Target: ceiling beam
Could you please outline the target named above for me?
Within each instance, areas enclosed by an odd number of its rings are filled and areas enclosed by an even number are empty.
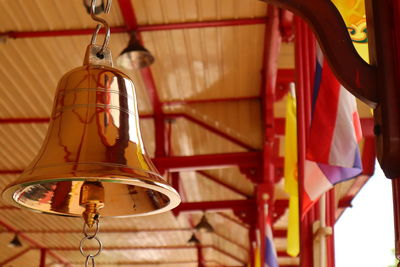
[[[195,171],[199,174],[206,178],[223,187],[233,192],[234,193],[239,195],[245,198],[248,198],[252,196],[248,195],[235,187],[229,184],[228,184],[217,177],[216,177],[205,171],[204,171],[198,170],[200,171]]]
[[[50,119],[49,117],[16,117],[14,118],[0,118],[0,124],[27,124],[32,123],[34,124],[49,123]],[[365,137],[374,137],[373,129],[374,125],[373,118],[361,118],[360,121],[362,129],[363,135]],[[277,135],[285,135],[285,118],[281,117],[277,117],[279,118],[275,118],[275,131]],[[182,117],[183,113],[165,113],[166,118],[173,118]],[[140,119],[152,119],[154,115],[150,114],[140,114]],[[226,100],[221,99],[215,99],[215,103],[222,102]],[[208,99],[203,102],[210,102],[208,103],[214,102],[214,99]],[[182,100],[184,104],[186,100]],[[233,101],[228,99],[226,101]],[[188,103],[190,104],[190,100]]]
[[[13,261],[22,256],[28,252],[33,248],[30,247],[28,247],[19,252],[6,259],[2,262],[0,262],[0,266],[4,266],[9,263]]]
[[[151,266],[163,264],[169,264],[173,265],[178,264],[190,264],[190,263],[194,264],[199,262],[197,260],[189,261],[161,261],[163,262],[157,261],[119,261],[113,262],[101,261],[99,260],[96,262],[102,266],[113,265],[111,266],[120,265],[124,265],[133,266],[138,265],[142,266],[151,265]],[[209,265],[207,266],[220,267],[246,267],[243,265],[225,265],[217,261],[213,260],[206,260],[205,263],[208,264],[212,264],[214,265]],[[83,261],[75,261],[77,262],[72,262],[73,265],[76,265],[83,266],[85,262]],[[291,267],[293,266],[288,266],[282,265],[279,267]]]
[[[24,233],[20,232],[18,229],[11,225],[1,220],[0,221],[0,226],[4,227],[5,228],[9,231],[16,233],[18,233],[18,236],[23,239],[29,243],[34,247],[41,249],[45,249],[49,255],[58,261],[58,263],[62,263],[66,266],[71,266],[71,264],[66,260],[55,252],[44,246]]]
[[[153,158],[152,160],[158,169],[165,170],[172,172],[185,171],[191,171],[211,169],[234,167],[253,168],[259,168],[261,159],[260,154],[262,152],[239,152],[235,153],[209,154],[204,155],[182,156],[176,156],[157,158]],[[13,170],[0,170],[0,174],[18,174],[22,172],[22,169],[15,169]],[[280,158],[276,158],[276,163],[282,165],[284,161]]]
[[[258,25],[265,24],[267,20],[266,16],[261,18],[228,19],[226,20],[216,20],[193,22],[171,23],[147,25],[140,25],[128,27],[124,26],[111,27],[111,33],[125,33],[133,31],[139,32],[162,31],[168,30],[189,29],[197,28],[220,27],[234,26],[251,25]],[[84,29],[75,29],[55,30],[33,31],[18,31],[0,32],[0,36],[6,37],[14,39],[27,38],[54,37],[84,35],[92,35],[94,30],[93,28],[86,28]],[[99,32],[104,34],[104,29]],[[128,9],[124,9],[124,11]]]
[[[192,202],[186,202],[182,203],[176,208],[172,211],[177,212],[202,211],[221,211],[226,210],[245,211],[249,212],[257,210],[256,201],[253,199],[247,199],[245,200],[236,200],[214,201]],[[288,208],[288,199],[279,199],[274,201],[274,205],[277,209]]]
[[[236,153],[208,154],[206,155],[180,156],[175,156],[160,158],[156,158],[152,159],[157,168],[164,170],[167,170],[171,172],[178,171],[191,171],[209,169],[223,168],[240,166],[241,167],[252,168],[256,168],[260,166],[261,162],[261,152],[238,152]]]
[[[107,246],[103,248],[103,251],[113,251],[117,250],[118,251],[141,250],[177,250],[192,249],[196,249],[197,247],[196,246],[186,245],[176,245],[172,246],[145,246],[147,247],[141,246],[127,246],[123,247],[117,246]],[[201,249],[212,249],[236,261],[241,264],[246,264],[246,262],[235,255],[232,254],[213,245],[200,245]],[[52,247],[48,248],[54,251],[74,251],[79,252],[76,247]],[[96,250],[96,248],[85,248],[85,250]]]

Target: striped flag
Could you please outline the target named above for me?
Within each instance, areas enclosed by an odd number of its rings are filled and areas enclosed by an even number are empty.
[[[265,263],[264,267],[279,267],[277,259],[277,255],[275,247],[273,240],[273,235],[272,231],[271,222],[269,216],[266,216],[266,220],[265,239]]]
[[[317,53],[317,59],[314,88],[312,103],[312,120],[307,145],[305,169],[304,182],[304,190],[302,210],[302,215],[318,200],[321,195],[333,187],[334,184],[341,182],[354,177],[360,174],[362,170],[360,155],[358,144],[362,137],[360,122],[358,115],[355,97],[348,92],[336,79],[323,57],[322,51],[318,48]]]

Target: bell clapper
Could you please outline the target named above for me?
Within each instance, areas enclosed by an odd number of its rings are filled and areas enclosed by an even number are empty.
[[[80,194],[80,198],[79,202],[80,206],[84,207],[85,209],[82,215],[88,227],[92,228],[96,220],[99,216],[99,210],[104,207],[104,189],[103,185],[99,182],[95,182],[85,181],[81,188]]]
[[[95,265],[94,258],[99,255],[103,247],[102,243],[97,236],[99,229],[99,216],[100,218],[99,210],[104,207],[104,188],[101,182],[85,181],[81,187],[79,205],[85,208],[82,214],[84,221],[83,232],[84,236],[80,243],[80,251],[83,256],[86,257],[85,263],[85,267],[89,266],[90,261],[93,267]],[[89,253],[85,253],[83,248],[86,241],[93,239],[97,241],[99,247],[97,252],[94,254]],[[92,233],[88,233],[88,228],[92,229],[95,224],[95,228]]]

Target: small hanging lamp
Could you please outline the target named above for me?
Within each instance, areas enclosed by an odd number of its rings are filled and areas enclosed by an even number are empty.
[[[22,244],[20,240],[19,239],[18,234],[15,234],[13,238],[9,243],[8,246],[11,247],[17,248],[18,247],[22,247]]]
[[[153,56],[140,42],[137,38],[135,32],[130,32],[130,39],[127,47],[120,54],[117,59],[117,65],[122,68],[131,70],[132,69],[138,70],[149,66],[154,63],[155,60]]]
[[[214,230],[212,226],[208,221],[204,213],[200,221],[195,227],[195,229],[199,231],[204,230],[207,232],[214,232]]]
[[[186,242],[189,244],[194,244],[196,245],[201,243],[199,239],[196,237],[195,233],[193,233],[189,240]]]
[[[95,15],[96,0],[91,1],[91,17],[99,23],[93,35],[91,43],[87,48],[83,65],[68,72],[59,80],[47,135],[36,157],[17,180],[4,189],[3,198],[13,205],[44,213],[67,216],[83,217],[85,221],[84,228],[85,237],[81,242],[81,252],[86,258],[86,264],[91,260],[94,265],[94,259],[101,251],[102,245],[96,236],[100,216],[109,217],[140,216],[161,213],[176,207],[180,202],[179,194],[170,186],[158,172],[145,151],[139,128],[138,113],[134,84],[126,74],[114,68],[109,47],[110,27],[105,20]],[[85,254],[82,249],[84,240],[95,239],[99,244],[98,254]],[[102,46],[95,43],[101,26],[104,26],[106,34]],[[94,236],[86,232],[86,225],[90,227],[97,225]],[[109,12],[112,0],[108,0],[105,13]]]

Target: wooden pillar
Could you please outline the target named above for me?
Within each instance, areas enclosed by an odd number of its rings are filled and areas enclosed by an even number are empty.
[[[374,132],[376,136],[377,150],[378,159],[385,174],[388,178],[392,178],[395,236],[396,257],[400,260],[400,179],[399,181],[400,167],[399,161],[400,153],[400,47],[400,2],[397,0],[388,0],[380,1],[366,0],[366,6],[370,60],[371,64],[377,66],[378,92],[380,103],[375,110],[374,114],[375,120]]]

